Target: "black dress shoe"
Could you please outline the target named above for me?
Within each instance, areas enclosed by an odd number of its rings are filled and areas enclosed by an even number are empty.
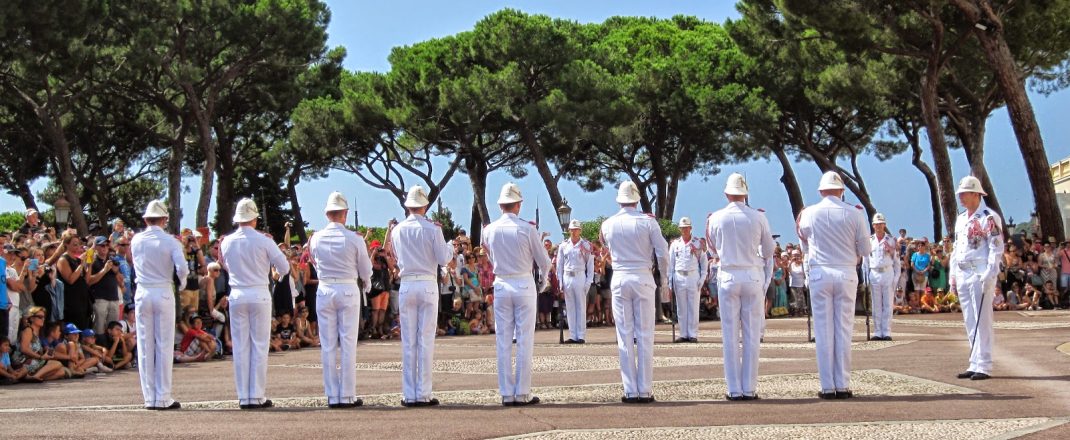
[[[637,399],[637,403],[644,404],[652,403],[656,402],[656,400],[654,396],[650,396],[648,397],[640,397]]]
[[[688,338],[688,342],[693,343],[697,343],[700,341],[697,338],[693,337],[692,338]]]
[[[572,339],[568,339],[564,341],[564,344],[575,344],[578,342]]]
[[[513,401],[505,401],[503,398],[502,405],[502,406],[506,407],[510,407],[515,406],[517,402]]]
[[[690,341],[686,338],[682,337],[678,337],[672,342],[675,343],[685,343]]]
[[[637,397],[631,397],[623,396],[622,395],[621,400],[622,403],[631,404],[639,403],[639,398]]]
[[[440,401],[436,398],[431,398],[429,401],[425,402],[417,402],[420,404],[417,406],[436,406],[440,405]]]
[[[956,377],[960,379],[969,379],[973,377],[974,375],[979,374],[972,371],[967,370],[967,371],[958,374]]]
[[[752,395],[745,395],[741,396],[743,401],[747,401],[758,400],[761,398],[756,394]]]
[[[269,398],[262,403],[258,406],[258,409],[266,409],[274,407],[273,403]]]
[[[886,341],[891,341],[893,340],[892,337],[888,336],[883,337],[883,340]]]
[[[239,408],[242,410],[247,410],[256,408],[254,404],[239,404]]]
[[[985,380],[990,378],[991,376],[985,373],[975,373],[969,378],[972,380]]]
[[[853,392],[849,391],[837,391],[835,394],[836,399],[848,399],[853,398]]]
[[[514,406],[523,406],[534,405],[540,403],[540,399],[536,396],[532,396],[530,400],[526,401],[520,401],[514,402]]]
[[[836,399],[837,397],[837,393],[835,392],[829,392],[827,393],[823,392],[819,392],[818,394],[817,392],[817,397],[821,399],[828,400]]]
[[[586,343],[585,339],[580,339],[575,342],[575,343],[580,344],[584,344]]]
[[[725,394],[725,399],[729,401],[740,401],[744,400],[742,395],[738,396],[733,396],[729,394]]]
[[[157,407],[156,409],[161,411],[165,410],[169,410],[180,409],[181,405],[178,401],[174,401],[171,405],[164,407]]]
[[[414,407],[419,406],[416,404],[418,403],[413,401],[413,402],[402,400],[401,404],[402,404],[403,407]]]

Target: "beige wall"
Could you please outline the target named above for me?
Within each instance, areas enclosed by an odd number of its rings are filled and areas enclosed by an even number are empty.
[[[1064,227],[1064,235],[1070,239],[1070,156],[1052,165],[1051,168],[1056,194],[1058,204],[1062,215]]]

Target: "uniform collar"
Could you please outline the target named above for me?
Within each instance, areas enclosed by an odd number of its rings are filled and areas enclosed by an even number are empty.
[[[730,201],[727,206],[732,207],[730,206],[734,206],[741,207],[746,206],[746,203],[741,201]]]
[[[499,218],[519,219],[518,215],[510,212],[503,212],[502,216]]]
[[[345,229],[345,227],[342,223],[334,222],[329,222],[325,227],[324,229]]]
[[[973,217],[978,216],[980,213],[982,218],[984,212],[988,209],[985,202],[983,198],[982,198],[977,208],[973,213],[973,215],[970,215],[969,210],[965,211],[966,215]]]
[[[159,226],[155,225],[148,225],[145,230],[146,232],[151,231],[160,231],[164,230]]]

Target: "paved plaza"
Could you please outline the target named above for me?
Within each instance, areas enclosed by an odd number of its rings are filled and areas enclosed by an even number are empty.
[[[659,402],[651,405],[624,405],[619,402],[621,390],[614,333],[610,328],[591,328],[585,345],[557,345],[558,332],[537,331],[533,386],[543,405],[509,409],[499,405],[493,336],[441,337],[437,342],[434,385],[441,407],[402,409],[399,341],[363,341],[358,350],[358,393],[364,397],[365,408],[328,411],[322,390],[318,349],[270,355],[268,394],[278,408],[260,411],[238,411],[230,360],[175,366],[173,389],[184,410],[165,412],[143,411],[136,371],[42,384],[0,387],[0,412],[5,438],[105,437],[118,438],[174,437],[191,438],[422,438],[627,439],[904,438],[909,439],[1070,438],[1070,313],[1058,312],[997,312],[994,379],[983,381],[959,380],[953,376],[966,368],[967,350],[960,314],[897,316],[893,323],[893,341],[865,342],[865,318],[856,320],[852,386],[857,399],[826,401],[813,397],[818,388],[813,344],[806,342],[806,318],[770,320],[762,350],[758,391],[761,401],[725,402],[719,322],[702,322],[698,344],[671,344],[671,326],[659,325],[656,330],[654,392]]]

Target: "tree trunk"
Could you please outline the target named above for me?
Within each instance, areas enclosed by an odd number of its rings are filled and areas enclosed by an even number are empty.
[[[939,120],[938,111],[938,81],[939,73],[936,60],[930,60],[925,73],[921,80],[920,101],[922,115],[934,162],[939,199],[946,233],[952,235],[957,213],[957,205],[950,159],[942,125]]]
[[[678,194],[680,178],[682,178],[674,172],[673,175],[669,177],[667,184],[666,195],[664,218],[672,220],[675,214],[675,207]]]
[[[215,227],[216,232],[220,236],[230,233],[234,228],[231,218],[236,206],[235,194],[236,180],[232,139],[225,139],[221,137],[218,142],[219,148],[217,178],[218,187],[216,193],[216,204]],[[221,129],[216,131],[221,134]]]
[[[487,169],[487,165],[485,161],[479,158],[468,156],[465,160],[465,164],[471,184],[473,193],[473,213],[470,225],[472,230],[468,232],[474,247],[480,244],[482,227],[490,222],[490,216],[486,201]]]
[[[952,4],[973,24],[981,25],[984,29],[975,26],[973,30],[978,39],[1007,106],[1008,114],[1021,151],[1032,189],[1036,211],[1043,238],[1052,237],[1061,242],[1065,240],[1062,218],[1057,204],[1053,182],[1043,142],[1033,109],[1027,95],[1013,56],[1003,34],[1003,24],[999,16],[995,13],[989,0],[952,0]]]
[[[1062,219],[1056,200],[1054,184],[1039,127],[1032,107],[1023,84],[1018,74],[1014,59],[1002,33],[981,31],[975,29],[989,64],[994,72],[1006,103],[1008,112],[1023,159],[1032,190],[1037,215],[1044,240],[1052,236],[1059,242],[1065,241]]]
[[[922,149],[917,134],[908,137],[912,150],[912,163],[919,171],[923,176],[929,188],[930,202],[932,215],[933,227],[934,241],[940,241],[943,237],[943,233],[941,211],[941,207],[936,176],[928,165],[922,159]]]
[[[782,175],[780,180],[784,186],[787,193],[793,214],[793,218],[797,218],[805,206],[799,185],[790,160],[787,155],[782,145],[775,145],[771,147],[782,167]]]
[[[185,152],[185,127],[183,123],[179,128],[176,137],[171,140],[171,154],[168,160],[168,173],[167,177],[168,183],[168,207],[170,211],[170,219],[168,225],[168,230],[175,235],[179,232],[182,218],[181,198],[182,196],[182,169]]]
[[[70,219],[74,224],[80,236],[88,234],[88,223],[84,214],[83,207],[77,188],[73,172],[73,167],[71,153],[69,145],[60,125],[43,109],[38,109],[37,114],[44,128],[49,141],[56,153],[55,164],[58,170],[60,184],[63,191],[63,196],[71,205]]]
[[[544,151],[527,125],[522,122],[521,136],[524,143],[528,148],[534,165],[548,192],[555,214],[557,209],[561,207],[564,199],[560,192],[557,179],[552,172]]]
[[[1002,210],[1000,205],[993,185],[984,162],[984,143],[985,121],[983,117],[979,117],[972,121],[971,128],[972,132],[968,141],[964,140],[963,143],[965,155],[971,169],[971,174],[979,179],[983,188],[988,195],[984,197],[986,204],[997,212],[1002,214]]]
[[[17,183],[15,191],[22,201],[27,209],[34,209],[40,211],[37,205],[34,197],[27,181],[21,181]]]
[[[300,180],[301,170],[299,167],[295,167],[291,172],[287,180],[287,191],[291,207],[292,220],[293,228],[296,228],[296,233],[300,240],[300,243],[303,244],[307,242],[307,238],[305,228],[305,223],[301,214],[301,208],[298,199],[298,195],[296,187]]]
[[[217,159],[216,148],[212,132],[212,128],[206,118],[207,116],[198,112],[198,140],[205,158],[204,164],[202,168],[201,185],[196,214],[196,227],[208,227],[208,221],[209,211],[215,178],[215,174]]]

